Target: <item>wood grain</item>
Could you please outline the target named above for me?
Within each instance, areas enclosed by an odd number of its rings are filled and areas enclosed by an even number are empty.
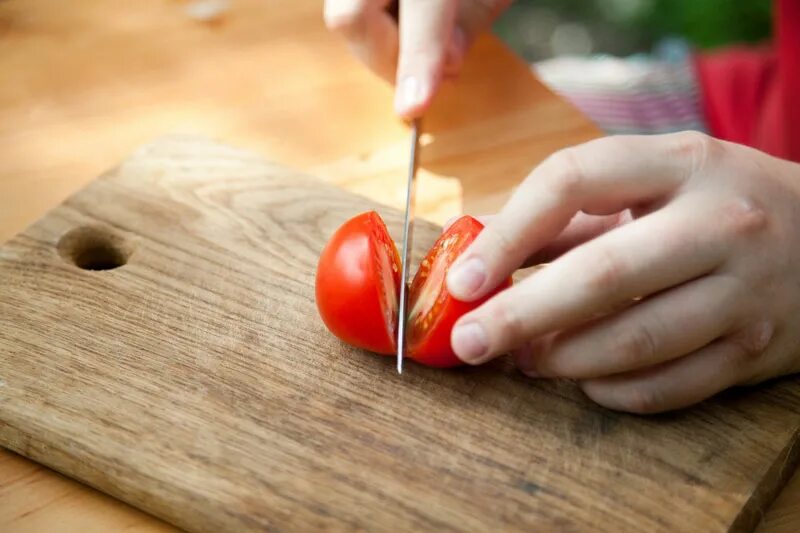
[[[798,524],[800,524],[800,506],[798,506],[798,500],[800,500],[800,477],[796,472],[786,486],[764,515],[757,528],[758,533],[795,533],[798,529]]]
[[[750,529],[794,465],[799,395],[795,381],[785,380],[757,390],[733,392],[684,413],[645,418],[613,413],[591,404],[570,383],[528,381],[501,361],[483,368],[443,371],[411,365],[401,378],[393,372],[393,361],[347,347],[330,336],[317,317],[312,296],[315,261],[328,235],[352,213],[374,207],[374,203],[235,150],[190,139],[174,139],[152,144],[0,248],[0,314],[0,439],[6,446],[189,530],[204,531],[256,529],[414,530],[576,530],[721,531]],[[125,243],[132,250],[126,265],[107,271],[81,270],[57,246],[65,233],[87,227]],[[434,225],[418,226],[418,251],[424,250],[438,234]],[[380,209],[396,238],[401,220],[396,210]]]
[[[0,522],[3,531],[21,533],[36,533],[56,530],[62,533],[84,533],[92,531],[108,531],[164,533],[179,531],[177,529],[127,505],[122,502],[53,472],[45,467],[9,452],[4,452],[0,457],[0,469],[3,473],[0,489]]]

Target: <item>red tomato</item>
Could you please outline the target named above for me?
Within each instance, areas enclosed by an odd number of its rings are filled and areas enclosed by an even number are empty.
[[[370,211],[359,215],[344,223],[334,234],[322,252],[318,266],[316,280],[316,302],[321,317],[330,331],[345,342],[377,353],[392,354],[396,351],[396,332],[400,279],[400,257],[384,223],[376,212]]]
[[[379,215],[372,211],[359,215],[344,223],[334,234],[321,254],[316,277],[316,302],[321,317],[330,331],[346,343],[382,354],[395,354],[401,262],[397,249]],[[446,274],[453,261],[474,239],[484,227],[480,222],[468,215],[457,221],[437,240],[417,272],[409,291],[408,355],[415,361],[429,366],[448,367],[462,364],[450,347],[450,332],[458,318],[480,305],[491,296],[510,285],[511,279],[477,302],[461,302],[451,297],[445,287]]]
[[[420,363],[436,367],[450,367],[463,364],[452,351],[450,339],[453,326],[460,317],[476,308],[498,292],[510,286],[511,278],[481,299],[473,302],[463,302],[452,297],[446,289],[445,280],[451,264],[474,240],[484,227],[479,221],[469,216],[463,216],[448,228],[440,237],[423,260],[410,288],[409,303],[410,308],[408,337],[410,357]]]

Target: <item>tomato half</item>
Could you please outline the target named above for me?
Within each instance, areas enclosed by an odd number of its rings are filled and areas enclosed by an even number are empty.
[[[382,354],[395,354],[401,266],[399,253],[383,221],[376,212],[370,211],[350,219],[335,232],[321,254],[316,277],[316,302],[321,317],[330,331],[346,343]],[[477,302],[462,302],[449,295],[445,283],[446,276],[452,263],[474,240],[484,226],[471,216],[464,216],[451,225],[438,239],[422,262],[409,290],[408,356],[421,364],[437,367],[450,367],[464,364],[455,356],[450,343],[451,330],[456,321],[511,284],[511,278]]]
[[[410,288],[409,301],[409,327],[408,332],[409,354],[412,359],[425,365],[437,367],[451,367],[463,364],[453,352],[450,341],[452,328],[460,317],[476,308],[500,291],[511,285],[511,279],[506,280],[502,285],[477,301],[465,302],[457,300],[450,295],[445,286],[446,275],[452,263],[474,240],[483,228],[482,223],[470,216],[463,216],[450,226],[440,237],[423,260]]]
[[[334,234],[322,252],[318,266],[316,280],[316,302],[321,318],[332,333],[349,344],[382,354],[394,354],[396,349],[396,330],[399,294],[401,261],[396,247],[381,217],[374,210],[359,215],[344,223]]]

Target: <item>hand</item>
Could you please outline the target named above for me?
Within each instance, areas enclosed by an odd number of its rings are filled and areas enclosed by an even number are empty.
[[[558,152],[535,169],[452,268],[446,281],[454,297],[469,301],[480,297],[536,253],[544,260],[550,248],[554,261],[462,318],[454,327],[451,340],[455,352],[466,362],[477,364],[512,350],[518,367],[529,376],[574,378],[591,399],[609,408],[640,413],[656,412],[689,406],[733,385],[751,384],[800,370],[800,166],[742,146],[712,139],[697,132],[656,136],[609,137]]]
[[[395,99],[395,111],[405,118],[413,118],[422,114],[429,105],[443,77],[457,75],[469,45],[478,33],[488,28],[496,17],[510,4],[511,0],[399,0],[399,27],[387,8],[393,3],[389,0],[326,0],[324,14],[326,23],[329,28],[342,34],[347,40],[354,54],[371,69],[398,87]]]

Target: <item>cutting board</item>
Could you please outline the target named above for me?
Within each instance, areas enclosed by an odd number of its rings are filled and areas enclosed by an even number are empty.
[[[401,216],[395,211],[238,150],[198,139],[170,138],[142,148],[125,163],[96,180],[0,249],[0,444],[191,531],[419,530],[720,531],[749,529],[795,467],[800,395],[796,380],[783,380],[755,389],[732,391],[690,410],[661,416],[641,417],[611,412],[589,402],[570,382],[531,380],[520,375],[503,358],[480,368],[437,370],[409,364],[401,377],[394,372],[394,361],[346,346],[328,334],[315,312],[313,283],[317,257],[327,238],[344,220],[361,211],[377,208],[398,240]],[[416,230],[417,257],[436,239],[437,227],[421,222]]]

